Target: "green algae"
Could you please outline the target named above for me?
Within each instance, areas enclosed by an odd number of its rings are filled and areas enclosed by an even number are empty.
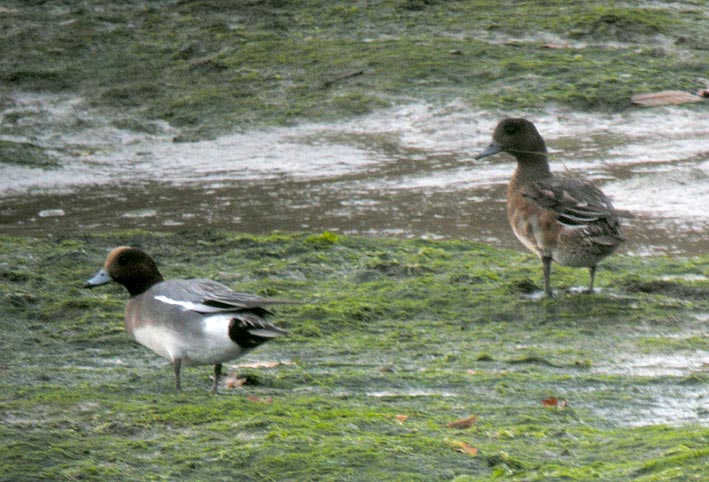
[[[177,140],[189,140],[254,126],[290,124],[304,120],[330,120],[363,113],[412,99],[438,103],[460,98],[476,107],[508,110],[535,109],[553,103],[586,109],[621,110],[629,108],[632,93],[669,89],[696,91],[698,78],[707,77],[706,18],[699,4],[691,2],[657,3],[653,8],[601,2],[430,1],[385,0],[347,4],[311,0],[302,2],[256,1],[245,2],[164,0],[159,2],[9,2],[0,18],[0,94],[31,91],[74,93],[102,111],[121,114],[115,121],[123,126],[126,115],[135,129],[148,129],[156,119],[167,121],[180,130]]]
[[[597,277],[600,294],[565,294],[564,287],[585,285],[586,270],[555,268],[555,282],[562,291],[557,299],[535,301],[516,288],[521,285],[539,286],[542,269],[532,257],[471,242],[356,238],[331,233],[253,236],[214,231],[163,235],[135,231],[59,239],[3,238],[0,247],[0,322],[4,335],[0,345],[1,441],[0,479],[203,480],[597,480],[706,480],[709,454],[706,411],[695,405],[691,417],[674,419],[655,409],[706,396],[706,373],[688,368],[678,375],[634,373],[631,365],[635,357],[688,357],[708,350],[704,326],[709,309],[708,258],[641,258],[614,256],[605,262]],[[110,247],[121,244],[139,245],[153,254],[167,277],[212,277],[240,289],[302,302],[278,308],[274,321],[291,332],[240,360],[248,366],[226,369],[248,379],[244,387],[208,394],[210,367],[192,367],[183,373],[184,392],[174,392],[168,363],[128,339],[121,322],[126,295],[119,285],[91,291],[81,289],[82,282],[101,265]],[[477,418],[471,427],[457,430],[446,425],[474,414]],[[545,407],[541,402],[553,396],[567,401],[567,407]],[[459,450],[462,443],[479,450],[476,456]]]

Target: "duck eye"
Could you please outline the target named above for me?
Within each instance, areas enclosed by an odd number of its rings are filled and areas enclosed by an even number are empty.
[[[120,266],[127,266],[127,265],[140,263],[141,257],[141,253],[134,250],[128,250],[123,252],[118,256],[116,260],[116,264]]]
[[[129,256],[128,256],[124,253],[123,252],[116,260],[116,264],[119,266],[124,266],[129,264],[130,262]]]
[[[519,123],[514,122],[510,122],[505,125],[504,130],[506,134],[515,134],[520,130],[521,126]]]

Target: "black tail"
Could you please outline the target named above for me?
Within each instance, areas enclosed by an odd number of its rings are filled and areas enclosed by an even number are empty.
[[[235,315],[231,321],[229,327],[229,337],[240,346],[245,349],[251,349],[274,338],[285,335],[289,332],[278,327],[258,316],[250,314]]]

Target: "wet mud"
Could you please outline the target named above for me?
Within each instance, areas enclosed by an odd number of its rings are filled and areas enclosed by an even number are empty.
[[[52,99],[30,101],[49,103],[37,124],[48,127],[39,142],[53,145],[60,166],[47,168],[4,163],[1,167],[0,232],[8,234],[63,234],[127,228],[174,230],[204,226],[254,233],[332,230],[339,233],[478,240],[506,247],[519,247],[506,224],[504,205],[506,183],[514,168],[513,160],[504,154],[480,163],[471,160],[489,141],[491,131],[502,113],[472,110],[461,102],[439,107],[417,104],[390,109],[345,121],[249,131],[198,142],[175,142],[167,125],[150,134],[120,130],[97,118],[70,135],[52,131],[51,123],[74,118],[94,119],[74,101]],[[589,178],[602,187],[626,215],[623,224],[629,240],[624,249],[631,254],[692,254],[706,252],[709,245],[706,234],[709,223],[709,131],[702,112],[673,107],[618,114],[584,114],[560,110],[521,114],[533,119],[547,142],[554,172]]]

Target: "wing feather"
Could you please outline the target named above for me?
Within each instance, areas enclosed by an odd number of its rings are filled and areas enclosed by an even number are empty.
[[[522,195],[526,198],[542,208],[555,212],[558,216],[560,223],[571,226],[580,226],[606,219],[618,217],[611,202],[605,194],[589,182],[570,178],[558,177],[553,177],[525,185],[522,190]]]
[[[234,313],[250,313],[260,316],[271,314],[266,307],[278,304],[294,304],[289,301],[262,297],[249,293],[237,292],[222,284],[211,280],[201,279],[197,280],[170,280],[170,294],[156,297],[159,301],[180,306],[185,310],[192,311],[203,314]]]

